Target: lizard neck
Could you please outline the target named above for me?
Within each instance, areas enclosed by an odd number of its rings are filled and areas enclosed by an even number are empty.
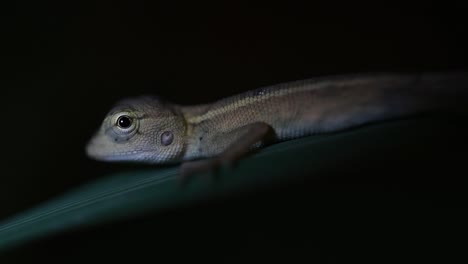
[[[207,112],[211,105],[212,104],[202,104],[204,105],[179,106],[179,108],[185,123],[185,145],[184,154],[181,160],[190,160],[200,158],[205,156],[200,152],[203,141],[203,131],[198,123],[191,122],[191,120],[195,119],[201,116]]]

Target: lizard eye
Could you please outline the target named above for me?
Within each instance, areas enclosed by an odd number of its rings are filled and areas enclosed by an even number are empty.
[[[111,114],[107,120],[105,132],[114,142],[126,142],[136,134],[139,130],[139,119],[135,113],[128,111],[123,111],[116,114]]]
[[[130,117],[125,115],[121,115],[117,120],[116,125],[121,128],[126,129],[130,127],[131,127],[132,123],[133,123],[133,119]]]

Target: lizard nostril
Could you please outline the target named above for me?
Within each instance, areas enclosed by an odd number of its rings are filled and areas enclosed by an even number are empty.
[[[91,140],[86,146],[85,151],[88,157],[92,157],[95,156],[95,146],[93,142]]]

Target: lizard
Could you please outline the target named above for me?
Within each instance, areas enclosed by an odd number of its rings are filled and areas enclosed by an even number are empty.
[[[174,164],[181,163],[180,172],[182,178],[200,172],[211,171],[223,165],[232,165],[246,155],[255,150],[274,143],[317,134],[336,132],[372,123],[420,113],[452,107],[456,105],[463,107],[460,103],[468,88],[468,74],[463,72],[429,73],[398,73],[346,74],[316,77],[266,86],[235,95],[210,103],[194,105],[183,105],[169,102],[157,96],[140,96],[122,99],[115,104],[105,117],[100,127],[86,146],[86,154],[95,160],[114,162],[138,162],[156,164]]]

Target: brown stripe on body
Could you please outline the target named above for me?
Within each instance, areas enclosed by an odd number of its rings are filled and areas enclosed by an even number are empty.
[[[373,77],[351,76],[343,76],[334,78],[305,80],[281,84],[251,91],[200,107],[197,114],[188,115],[187,121],[192,130],[188,152],[188,155],[210,156],[218,154],[224,150],[237,139],[228,133],[255,122],[264,122],[270,125],[274,130],[278,140],[290,139],[321,132],[334,131],[373,120],[383,119],[393,111],[387,103],[387,95],[395,94],[394,90],[409,84],[414,78],[398,76],[382,75]]]

